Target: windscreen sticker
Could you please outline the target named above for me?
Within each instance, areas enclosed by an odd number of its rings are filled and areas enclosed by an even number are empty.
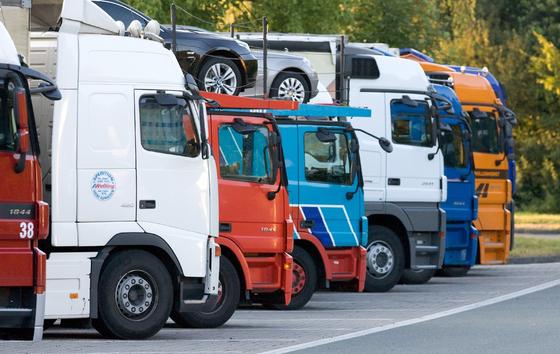
[[[93,176],[91,184],[91,189],[94,195],[98,200],[105,201],[111,199],[114,194],[116,190],[116,183],[114,178],[109,172],[105,171],[99,171]]]

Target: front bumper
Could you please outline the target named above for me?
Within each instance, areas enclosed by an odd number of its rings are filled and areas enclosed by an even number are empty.
[[[425,269],[439,269],[442,267],[445,253],[445,240],[446,214],[444,210],[439,208],[438,214],[439,216],[439,230],[435,231],[414,231],[409,233],[410,257],[410,269],[416,270]]]

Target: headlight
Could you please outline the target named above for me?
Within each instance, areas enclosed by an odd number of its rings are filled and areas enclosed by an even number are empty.
[[[249,45],[245,42],[239,40],[235,40],[237,44],[241,46],[242,47],[243,47],[249,51],[250,51],[250,49]]]

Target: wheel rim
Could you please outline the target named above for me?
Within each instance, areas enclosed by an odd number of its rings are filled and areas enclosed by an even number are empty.
[[[305,286],[306,282],[306,274],[304,268],[299,264],[294,262],[293,267],[292,289],[292,295],[296,295],[302,291]]]
[[[379,241],[375,241],[368,246],[367,253],[367,270],[373,277],[378,278],[383,278],[390,274],[394,267],[394,256],[393,252],[391,248],[386,242],[377,240]]]
[[[305,88],[302,82],[295,78],[288,78],[280,83],[278,90],[278,98],[286,99],[294,101],[303,102],[305,98]]]
[[[119,281],[115,293],[115,297],[120,313],[129,320],[140,320],[146,317],[153,311],[157,304],[159,299],[159,295],[157,290],[157,286],[150,275],[143,271],[137,270],[127,272]]]
[[[204,78],[204,86],[206,91],[211,92],[233,95],[237,88],[237,80],[236,75],[234,71],[229,65],[222,63],[216,63],[209,68],[206,72]]]

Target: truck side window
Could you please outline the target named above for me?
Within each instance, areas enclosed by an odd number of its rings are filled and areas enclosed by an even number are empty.
[[[415,101],[418,103],[417,107],[412,107],[404,104],[398,100],[392,100],[391,105],[392,135],[393,143],[417,146],[428,147],[433,147],[432,132],[432,119],[429,112],[429,107],[427,103],[422,101]]]
[[[445,165],[446,167],[459,168],[465,168],[467,165],[467,159],[465,149],[463,136],[461,126],[458,124],[449,126],[451,127],[451,131],[442,130],[441,147],[443,153]]]
[[[317,182],[344,184],[348,185],[352,183],[351,168],[348,139],[346,135],[341,133],[333,133],[336,137],[336,141],[330,142],[323,142],[319,140],[314,132],[309,132],[304,135],[305,176],[306,180]]]
[[[158,104],[153,96],[145,96],[140,99],[139,111],[140,109],[141,140],[142,146],[147,150],[156,152],[194,157],[198,156],[200,151],[200,142],[195,123],[191,110],[186,100],[179,98],[179,104],[172,106],[163,106]]]
[[[245,135],[237,132],[230,124],[223,124],[219,128],[220,174],[223,179],[239,180],[270,184],[275,183],[272,180],[273,175],[272,166],[272,160],[269,145],[269,132],[267,128],[263,126],[258,128],[254,131]]]
[[[16,147],[17,126],[14,105],[14,85],[11,83],[6,83],[0,80],[0,151],[15,151]]]
[[[471,124],[473,135],[472,139],[473,147],[473,151],[485,153],[499,153],[501,152],[497,121],[496,117],[491,113],[487,112],[488,116],[484,118],[474,117],[471,113]]]

